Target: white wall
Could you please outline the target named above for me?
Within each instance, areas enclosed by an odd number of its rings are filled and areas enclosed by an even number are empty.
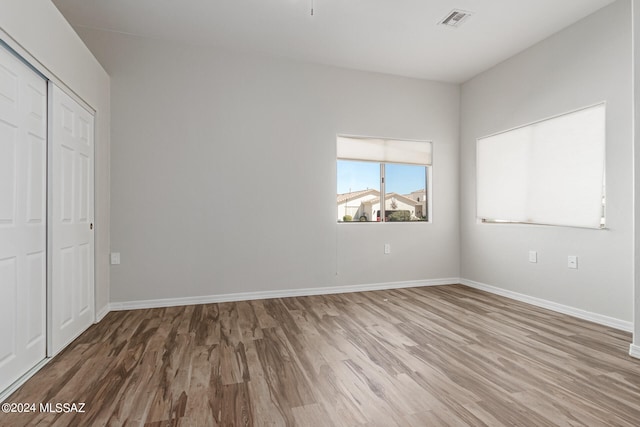
[[[496,287],[628,322],[632,320],[633,302],[633,227],[632,94],[630,1],[620,0],[465,83],[462,88],[461,119],[461,277]],[[545,226],[477,224],[475,216],[475,146],[476,138],[599,102],[607,101],[607,147],[606,158],[607,208],[607,231]],[[567,255],[578,255],[579,270],[567,269]],[[528,263],[528,250],[538,251],[538,264]]]
[[[68,23],[49,0],[1,0],[0,5],[0,38],[26,58],[47,77],[59,83],[63,83],[96,111],[95,181],[96,189],[95,197],[96,293],[96,312],[99,313],[106,308],[109,302],[109,264],[108,266],[110,209],[109,205],[110,105],[109,77]]]
[[[112,302],[117,302],[249,292],[459,277],[458,184],[458,148],[459,86],[334,68],[205,48],[191,47],[81,28],[80,33],[112,77],[112,248],[121,253],[122,264],[111,268]],[[337,133],[434,140],[434,222],[430,224],[336,224],[336,179],[335,138]],[[392,243],[392,254],[383,255],[383,243]]]

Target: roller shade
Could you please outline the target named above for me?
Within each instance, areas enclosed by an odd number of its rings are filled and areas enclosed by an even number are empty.
[[[486,220],[520,222],[593,228],[600,228],[603,210],[605,159],[605,104],[594,106],[477,140],[477,214],[479,218]]]
[[[432,164],[432,143],[427,141],[416,141],[350,137],[337,136],[337,158],[343,160],[359,160],[372,161],[384,163],[399,163],[421,165],[428,166]]]

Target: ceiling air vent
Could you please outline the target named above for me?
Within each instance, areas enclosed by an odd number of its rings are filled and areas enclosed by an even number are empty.
[[[440,25],[444,25],[452,27],[459,27],[467,18],[471,16],[471,13],[466,11],[453,9],[444,19],[439,22]]]

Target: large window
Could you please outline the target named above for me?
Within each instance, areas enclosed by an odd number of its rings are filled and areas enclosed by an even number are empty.
[[[599,104],[477,140],[477,217],[484,222],[516,222],[594,228],[604,228],[605,173],[605,104]]]
[[[429,189],[430,181],[429,177],[432,154],[431,142],[424,141],[411,141],[339,136],[337,140],[337,221],[350,223],[377,222],[390,222],[429,221],[430,217]]]

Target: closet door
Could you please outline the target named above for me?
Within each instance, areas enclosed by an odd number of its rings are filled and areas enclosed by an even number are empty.
[[[50,174],[51,198],[50,203],[51,301],[50,357],[56,354],[91,325],[94,320],[94,232],[93,228],[94,202],[94,117],[78,103],[50,82],[50,113],[52,117],[50,133]]]
[[[46,224],[47,94],[46,81],[0,45],[0,392],[6,388],[45,358],[46,346]]]

